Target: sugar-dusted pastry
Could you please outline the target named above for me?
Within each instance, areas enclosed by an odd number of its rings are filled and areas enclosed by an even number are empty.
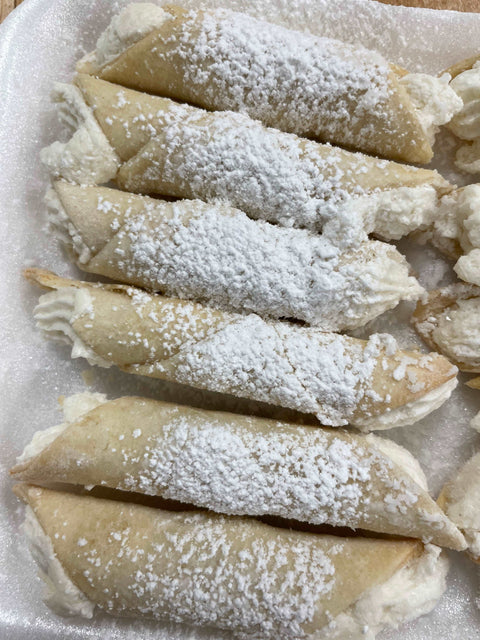
[[[110,25],[98,40],[96,50],[79,63],[77,69],[118,84],[195,104],[211,110],[241,111],[266,124],[289,132],[404,161],[425,163],[431,160],[435,127],[448,121],[461,107],[461,101],[445,80],[422,74],[406,74],[375,52],[338,41],[292,30],[225,9],[193,10],[167,5],[162,8],[146,3],[139,5],[131,5],[114,17]]]
[[[460,62],[447,70],[452,78],[450,86],[463,101],[463,108],[457,112],[448,124],[449,128],[462,142],[457,151],[455,163],[460,170],[473,174],[480,173],[480,56],[476,55]]]
[[[240,311],[252,311],[266,317],[299,319],[328,331],[357,328],[404,300],[417,299],[423,290],[415,278],[408,275],[409,267],[404,257],[392,246],[382,242],[367,240],[351,250],[341,250],[326,239],[302,229],[287,228],[248,218],[243,212],[219,201],[206,203],[199,200],[164,201],[99,187],[84,187],[59,181],[48,195],[52,220],[78,266],[86,271],[167,294],[209,303],[222,308]]]
[[[40,298],[35,314],[38,325],[48,337],[72,345],[72,357],[84,357],[92,364],[107,367],[116,365],[125,371],[174,381],[195,387],[265,402],[315,415],[325,424],[336,426],[349,423],[364,429],[381,429],[413,423],[440,406],[450,395],[456,384],[456,368],[440,355],[401,351],[391,335],[374,334],[366,341],[284,322],[269,322],[254,314],[233,314],[195,303],[150,294],[124,285],[99,285],[60,278],[43,270],[27,269],[25,277],[52,291]]]
[[[92,398],[90,394],[79,394],[64,401],[79,406],[85,398],[85,411],[74,420],[36,433],[11,472],[16,479],[38,484],[57,482],[89,486],[98,485],[171,499],[230,515],[275,516],[318,524],[328,524],[416,538],[442,546],[464,549],[465,543],[456,527],[448,520],[429,495],[425,477],[417,462],[407,450],[386,440],[318,427],[304,427],[276,421],[198,409],[141,398],[127,397],[108,402]],[[91,410],[92,401],[103,402]]]
[[[443,353],[463,371],[472,372],[480,372],[480,288],[472,285],[462,284],[455,284],[444,288],[431,291],[425,301],[419,301],[415,312],[412,321],[417,331],[430,347]]]
[[[73,136],[65,143],[57,141],[42,151],[42,159],[54,176],[84,184],[97,184],[115,179],[120,186],[128,191],[209,200],[220,197],[253,218],[320,232],[342,246],[355,245],[371,232],[388,239],[397,239],[411,231],[428,227],[436,217],[439,199],[453,188],[437,172],[391,162],[304,139],[266,127],[245,115],[233,112],[211,112],[124,88],[81,73],[76,79],[76,85],[57,84],[54,95],[64,119],[73,123]]]
[[[473,560],[480,563],[480,453],[477,453],[461,468],[456,477],[444,486],[438,500],[438,504],[443,508],[451,520],[462,530],[468,545],[468,551]]]
[[[232,631],[237,638],[346,640],[362,637],[373,640],[377,632],[386,627],[395,627],[432,610],[445,589],[448,560],[438,547],[409,540],[382,540],[358,537],[348,538],[308,533],[274,527],[251,519],[227,517],[204,512],[171,512],[135,504],[53,491],[29,485],[17,485],[15,491],[27,505],[24,529],[35,557],[49,586],[46,602],[58,612],[91,618],[96,607],[112,615],[142,617]]]

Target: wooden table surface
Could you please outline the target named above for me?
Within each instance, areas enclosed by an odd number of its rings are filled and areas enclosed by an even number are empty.
[[[412,6],[439,9],[448,9],[462,11],[480,12],[480,0],[377,0],[386,4]],[[21,0],[0,0],[0,22],[17,6],[23,1]]]

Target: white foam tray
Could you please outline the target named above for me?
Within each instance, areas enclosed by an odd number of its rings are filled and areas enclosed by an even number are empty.
[[[48,98],[53,81],[71,79],[75,60],[93,47],[97,35],[107,24],[112,14],[128,2],[105,0],[27,0],[0,26],[0,230],[1,234],[0,267],[0,365],[1,385],[0,468],[1,488],[0,529],[0,638],[7,640],[59,638],[77,640],[87,638],[130,639],[221,638],[201,631],[99,617],[90,622],[57,618],[41,602],[42,587],[19,530],[23,510],[13,496],[7,470],[35,431],[59,422],[56,397],[85,390],[87,378],[92,387],[113,397],[131,393],[244,411],[249,405],[153,380],[138,378],[113,370],[90,369],[84,361],[70,361],[68,350],[45,342],[33,326],[32,311],[39,293],[21,279],[21,268],[32,265],[43,266],[65,275],[81,275],[67,263],[55,240],[45,231],[45,211],[42,201],[48,178],[39,163],[39,150],[60,135],[55,115]],[[435,72],[480,50],[480,15],[390,7],[367,0],[213,0],[206,5],[227,5],[280,23],[376,48],[390,59],[412,70]],[[478,448],[479,436],[468,427],[469,420],[480,407],[480,395],[461,384],[449,403],[419,424],[383,434],[407,446],[420,460],[435,493],[450,474]],[[474,603],[479,585],[476,569],[465,557],[453,553],[448,590],[434,612],[398,630],[382,634],[384,640],[427,640],[480,639],[480,614]],[[404,242],[399,247],[407,254],[427,289],[453,281],[452,268],[432,249],[419,248]],[[420,343],[407,324],[411,307],[404,305],[375,322],[371,329],[393,332],[405,347]],[[437,165],[447,178],[465,181],[451,172],[452,141],[445,135],[437,146]]]

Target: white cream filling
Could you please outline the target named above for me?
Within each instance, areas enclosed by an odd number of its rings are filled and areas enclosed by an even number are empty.
[[[389,241],[399,239],[415,230],[430,226],[435,218],[439,201],[437,189],[431,184],[414,187],[400,187],[382,191],[376,191],[371,194],[354,199],[347,203],[346,208],[350,208],[361,215],[366,233],[374,233]]]
[[[446,578],[449,568],[449,561],[447,555],[439,547],[428,544],[421,556],[412,560],[381,585],[372,588],[345,612],[339,615],[331,624],[328,629],[324,629],[317,637],[327,640],[360,640],[373,640],[382,629],[389,628],[397,629],[401,624],[430,612],[435,606],[446,589]]]
[[[467,282],[480,286],[480,249],[473,249],[466,255],[460,257],[454,267],[454,271],[457,273],[458,277]]]
[[[39,566],[39,573],[45,583],[44,600],[48,606],[61,615],[77,615],[91,619],[96,605],[87,598],[70,579],[56,556],[50,539],[42,528],[31,507],[27,506],[23,528],[28,540],[32,555]]]
[[[100,36],[97,42],[94,56],[90,55],[83,59],[83,61],[94,62],[96,67],[99,68],[113,61],[128,48],[140,40],[153,30],[161,27],[166,21],[171,20],[173,16],[155,4],[149,3],[137,3],[126,6],[119,14],[114,16],[106,29]]]
[[[84,314],[91,313],[92,307],[90,293],[85,289],[76,289],[72,287],[64,287],[58,290],[52,291],[40,297],[39,302],[34,312],[38,327],[52,340],[72,346],[71,358],[81,357],[86,359],[89,364],[107,368],[111,367],[112,363],[105,360],[84,343],[74,330],[71,324],[75,319]]]
[[[457,168],[466,173],[473,174],[480,173],[480,138],[472,142],[467,142],[460,145],[456,152],[455,160],[455,164]]]
[[[439,78],[431,75],[418,73],[410,73],[399,79],[400,84],[404,86],[408,93],[420,122],[430,144],[433,145],[439,126],[447,123],[463,108],[463,101],[449,84],[451,78],[450,74],[444,74]]]
[[[35,432],[30,443],[26,445],[21,455],[17,457],[17,463],[21,463],[40,454],[47,447],[72,423],[98,406],[107,402],[107,398],[105,394],[86,392],[71,395],[63,400],[62,406],[65,422],[46,429]]]
[[[71,221],[65,210],[55,189],[51,188],[46,193],[44,200],[47,206],[48,214],[48,222],[54,230],[61,242],[74,252],[76,260],[79,264],[86,264],[91,260],[92,256],[91,251]]]
[[[41,150],[41,159],[52,175],[80,184],[101,184],[114,178],[121,163],[119,158],[100,127],[91,110],[86,104],[79,89],[72,85],[57,83],[51,98],[60,104],[60,117],[74,132],[71,138],[65,143],[58,141]]]
[[[457,361],[465,363],[472,367],[480,367],[480,297],[475,298],[457,300],[456,307],[447,309],[436,320],[436,325],[431,334],[431,338],[447,356]]]
[[[474,64],[472,68],[459,74],[450,82],[450,86],[463,101],[463,107],[453,118],[449,124],[449,127],[456,136],[464,140],[473,140],[480,136],[480,60]]]
[[[427,393],[423,396],[405,405],[385,412],[384,414],[367,418],[361,418],[350,424],[363,431],[376,430],[380,430],[413,424],[440,407],[449,397],[457,385],[457,378],[452,378],[443,384]]]
[[[480,284],[480,277],[477,269],[480,259],[480,184],[471,184],[443,197],[434,224],[435,232],[439,237],[458,241],[465,255],[460,257],[454,267],[459,277],[474,284]]]

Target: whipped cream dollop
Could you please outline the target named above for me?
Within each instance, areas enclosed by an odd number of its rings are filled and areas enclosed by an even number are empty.
[[[105,360],[84,343],[75,331],[72,325],[76,317],[90,312],[91,306],[91,296],[86,288],[78,289],[71,287],[65,287],[42,295],[35,310],[37,325],[51,340],[72,346],[71,358],[84,357],[89,364],[107,368],[111,367],[112,363]]]
[[[120,160],[107,139],[91,110],[86,104],[79,89],[72,85],[56,83],[52,95],[52,100],[59,104],[59,115],[61,120],[73,133],[67,142],[56,141],[42,150],[40,156],[43,163],[54,177],[61,177],[69,181],[81,184],[101,184],[114,178],[120,165]]]
[[[419,73],[410,73],[399,79],[400,84],[405,87],[415,108],[418,118],[430,144],[433,145],[439,126],[449,123],[455,115],[461,111],[463,106],[463,100],[449,84],[452,77],[448,74],[444,74],[440,77]]]
[[[477,61],[471,68],[458,74],[450,83],[451,87],[463,101],[463,107],[452,119],[448,125],[449,129],[459,138],[467,142],[460,145],[456,153],[455,165],[462,171],[473,174],[480,173],[480,61]]]
[[[480,136],[480,61],[477,61],[471,68],[459,74],[451,80],[450,85],[457,95],[463,101],[463,106],[459,112],[454,116],[449,124],[450,130],[458,137],[464,140],[473,140]]]

